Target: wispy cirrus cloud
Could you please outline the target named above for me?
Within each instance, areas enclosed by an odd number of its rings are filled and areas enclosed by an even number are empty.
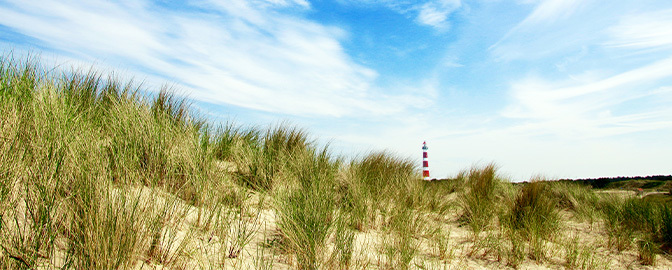
[[[451,14],[458,10],[462,5],[462,0],[428,0],[420,1],[398,0],[341,0],[340,2],[347,4],[361,4],[375,6],[384,6],[396,12],[413,18],[415,22],[421,25],[432,27],[440,31],[444,31],[448,29],[450,25],[449,19]]]
[[[512,103],[502,113],[503,117],[524,120],[524,124],[517,126],[539,134],[556,134],[583,137],[604,137],[647,130],[668,128],[672,127],[672,107],[654,101],[672,98],[672,92],[658,86],[662,83],[672,83],[672,57],[645,66],[607,77],[599,77],[589,76],[585,78],[554,82],[538,78],[528,78],[515,82],[512,86]],[[647,107],[636,103],[648,104]]]
[[[659,49],[672,49],[672,9],[665,9],[650,12],[640,13],[627,15],[621,18],[617,24],[609,28],[610,40],[604,43],[607,46],[621,48],[642,49],[646,50]]]
[[[293,6],[295,5],[306,8],[310,7],[310,3],[306,0],[258,0],[256,4],[262,3],[260,4],[267,3],[276,6]]]
[[[557,55],[581,51],[587,46],[594,46],[626,49],[641,48],[652,49],[669,48],[672,43],[672,11],[669,7],[639,5],[633,2],[620,3],[616,5],[609,5],[609,1],[595,0],[546,0],[538,2],[527,16],[512,28],[496,42],[489,47],[489,52],[498,60],[503,61],[520,60],[551,59]]]
[[[404,93],[386,94],[375,86],[377,72],[353,61],[340,45],[340,39],[346,35],[342,29],[321,25],[294,15],[274,11],[278,8],[309,9],[309,3],[301,0],[229,1],[197,1],[188,6],[177,8],[162,6],[153,1],[116,1],[95,0],[91,1],[6,1],[0,8],[0,23],[15,32],[37,40],[52,50],[66,52],[74,58],[107,62],[137,71],[144,75],[166,78],[186,87],[185,91],[193,98],[211,103],[232,105],[269,112],[308,116],[313,115],[343,116],[368,114],[381,115],[402,112],[417,105],[408,101]]]
[[[507,63],[515,61],[525,66],[518,78],[510,78],[509,102],[500,113],[505,119],[514,120],[507,130],[535,135],[544,134],[555,134],[566,137],[604,137],[649,130],[667,129],[672,127],[672,110],[656,101],[670,98],[670,92],[659,90],[672,83],[672,58],[647,57],[640,54],[669,47],[672,43],[668,29],[672,29],[671,13],[666,9],[653,11],[641,6],[638,11],[626,5],[614,7],[599,8],[603,1],[570,1],[548,0],[538,2],[526,17],[489,48],[494,61]],[[640,55],[632,55],[632,50],[637,50]]]
[[[490,46],[489,50],[497,60],[506,61],[524,59],[539,59],[584,44],[594,42],[596,32],[604,27],[606,14],[595,14],[597,3],[593,0],[547,0],[538,2],[529,15],[512,28],[494,44]],[[590,16],[586,13],[591,13],[596,16]]]

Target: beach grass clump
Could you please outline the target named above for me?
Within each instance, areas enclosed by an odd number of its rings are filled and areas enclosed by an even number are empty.
[[[176,96],[173,91],[164,87],[159,92],[154,98],[151,103],[150,109],[152,113],[152,115],[160,121],[166,120],[170,121],[172,125],[179,126],[189,124],[193,122],[190,115],[190,109],[186,99]]]
[[[669,251],[672,244],[670,234],[672,230],[672,214],[670,206],[666,203],[639,197],[625,198],[619,198],[611,196],[606,196],[600,203],[599,207],[605,221],[605,228],[608,234],[610,246],[615,248],[620,251],[631,247],[632,243],[637,243],[637,249],[639,253],[642,264],[650,265],[655,263],[655,254],[664,251]]]
[[[172,237],[166,231],[155,202],[141,195],[142,187],[155,188],[171,193],[192,204],[200,204],[199,193],[206,187],[204,179],[212,179],[211,160],[199,142],[201,127],[194,118],[187,115],[185,103],[164,93],[152,104],[143,100],[131,83],[123,85],[111,77],[104,79],[95,72],[83,73],[68,71],[58,75],[56,70],[44,71],[35,60],[28,59],[24,64],[9,57],[3,57],[0,61],[0,109],[3,114],[0,124],[0,159],[0,195],[2,199],[0,205],[0,266],[11,269],[58,268],[93,269],[130,268],[148,254],[169,265],[175,255],[152,245]]]
[[[145,235],[150,232],[143,227],[149,223],[149,217],[141,211],[143,204],[139,195],[134,196],[126,190],[116,190],[111,187],[103,188],[97,185],[89,186],[90,183],[82,183],[77,190],[81,192],[74,201],[73,208],[73,218],[68,239],[70,244],[67,251],[68,256],[66,264],[78,269],[116,268],[127,268],[135,264],[138,257],[145,249],[143,243],[145,239],[149,239],[150,235]]]
[[[660,233],[660,238],[663,243],[664,248],[668,251],[672,251],[672,207],[666,204],[661,206],[660,211],[661,224]]]
[[[350,214],[354,221],[353,225],[358,231],[363,231],[372,226],[378,214],[392,204],[396,204],[400,207],[411,207],[415,200],[419,196],[418,189],[420,179],[417,174],[415,165],[411,160],[400,158],[386,152],[374,152],[357,159],[352,159],[341,175],[339,186],[339,204],[343,210]]]
[[[35,92],[34,90],[44,79],[46,71],[40,67],[36,58],[27,56],[25,60],[17,59],[10,54],[1,56],[0,63],[0,94],[4,101],[12,101],[18,103],[18,105],[28,104],[30,103]],[[22,106],[18,106],[19,111]]]
[[[654,235],[658,232],[660,224],[660,219],[659,204],[654,202],[637,198],[631,198],[623,202],[621,213],[623,217],[623,225],[634,229],[642,233],[649,235]]]
[[[333,202],[336,196],[335,187],[335,177],[340,166],[340,161],[332,157],[327,148],[321,150],[311,149],[301,152],[296,152],[291,162],[292,166],[285,177],[282,188],[278,189],[276,196],[276,212],[279,218],[277,223],[286,244],[285,250],[289,251],[296,256],[298,269],[320,269],[322,264],[326,261],[325,254],[325,245],[334,223],[336,206]]]
[[[231,122],[230,122],[218,128],[211,136],[207,136],[206,138],[212,137],[212,140],[210,150],[214,158],[221,161],[234,162],[237,154],[241,152],[243,147],[258,148],[261,141],[262,130],[252,127],[244,127],[238,126]]]
[[[227,258],[236,258],[242,255],[243,249],[251,242],[252,238],[258,230],[260,225],[259,220],[261,213],[259,208],[253,210],[253,208],[242,203],[234,214],[233,222],[229,221],[232,228],[230,235],[226,237],[229,241],[227,251]],[[251,215],[251,217],[247,217],[247,215]]]
[[[582,244],[578,236],[575,235],[570,237],[562,244],[564,248],[564,256],[565,262],[564,266],[568,269],[603,269],[608,268],[608,262],[602,258],[598,258],[598,254],[596,254],[593,246]]]
[[[3,201],[3,208],[0,214],[0,244],[2,251],[0,258],[4,265],[10,268],[27,269],[36,267],[44,263],[44,258],[52,257],[55,243],[59,229],[59,225],[65,220],[64,213],[60,209],[63,202],[59,197],[56,188],[51,181],[44,181],[43,177],[54,177],[56,167],[60,161],[56,161],[35,170],[33,176],[17,180],[22,181],[16,184],[21,188],[14,189],[15,194],[5,194]]]
[[[517,195],[511,207],[506,224],[512,229],[522,232],[526,238],[534,237],[538,236],[551,235],[557,228],[559,220],[558,212],[556,208],[557,201],[551,195],[547,185],[539,180],[535,180],[524,185]]]
[[[604,219],[605,228],[608,235],[608,243],[610,247],[615,248],[619,251],[625,250],[631,246],[635,232],[633,228],[626,226],[625,216],[623,214],[624,210],[625,200],[615,196],[605,196],[601,202],[599,207]]]
[[[347,213],[339,211],[335,216],[333,232],[333,236],[334,248],[330,259],[332,268],[343,269],[350,269],[354,255],[355,245],[355,232],[351,226],[352,221]]]
[[[464,183],[465,188],[459,196],[458,199],[463,210],[461,220],[466,223],[474,234],[475,240],[481,232],[491,225],[494,217],[498,216],[500,210],[498,204],[499,201],[498,196],[501,191],[497,188],[501,186],[501,182],[496,173],[497,167],[492,163],[482,167],[473,167],[469,172]]]
[[[380,195],[391,194],[400,189],[406,191],[413,180],[417,180],[416,165],[409,159],[403,159],[386,152],[373,152],[358,160],[352,162],[351,167],[354,172],[354,176],[358,182],[362,183],[364,187],[372,194]]]
[[[620,251],[630,248],[634,240],[639,236],[651,235],[651,233],[657,231],[656,226],[658,225],[657,218],[657,212],[654,204],[644,201],[639,198],[621,198],[612,196],[608,196],[603,199],[600,205],[600,208],[605,220],[605,228],[608,233],[610,245]]]
[[[566,181],[548,181],[547,184],[550,192],[550,196],[554,197],[557,202],[557,207],[561,210],[568,210],[573,212],[578,220],[583,221],[588,221],[592,223],[597,217],[597,210],[595,206],[598,204],[599,198],[591,188],[590,186]]]
[[[311,147],[312,143],[309,138],[307,132],[299,128],[290,126],[286,124],[277,124],[276,126],[268,128],[258,140],[254,140],[257,136],[255,132],[243,133],[246,144],[236,155],[234,162],[238,170],[238,178],[239,182],[246,186],[255,190],[266,191],[271,190],[278,180],[278,177],[287,172],[295,156]]]
[[[656,256],[658,252],[657,244],[647,238],[645,238],[638,241],[638,258],[642,265],[655,265],[656,260]]]
[[[194,239],[194,234],[197,230],[193,230],[180,231],[178,227],[172,224],[181,224],[186,221],[188,216],[192,209],[191,205],[185,203],[178,197],[164,192],[159,189],[150,189],[144,188],[134,192],[141,192],[141,196],[146,200],[152,198],[152,207],[145,206],[143,210],[150,211],[148,221],[145,226],[146,230],[154,234],[149,236],[149,246],[146,251],[145,256],[145,260],[171,268],[184,268],[187,263],[186,260],[189,248]]]
[[[389,268],[400,269],[409,269],[411,263],[420,251],[420,246],[422,241],[421,234],[427,229],[426,222],[421,213],[414,211],[414,209],[406,207],[397,207],[392,209],[388,215],[387,221],[384,223],[383,231],[386,235],[383,244],[383,249],[387,259],[386,263]]]
[[[402,189],[395,197],[399,199],[399,201],[404,203],[404,207],[419,210],[432,212],[440,216],[444,216],[449,213],[450,210],[455,209],[457,205],[450,195],[456,192],[458,182],[454,179],[446,179],[430,181],[425,181],[417,177],[415,180],[410,180],[406,185],[406,189]]]
[[[537,178],[525,184],[516,195],[507,212],[501,222],[510,233],[520,235],[528,244],[529,249],[528,256],[536,260],[544,258],[546,253],[545,241],[553,238],[556,234],[560,224],[560,219],[558,209],[556,208],[557,200],[552,196],[549,185]]]
[[[3,121],[3,145],[2,149],[3,167],[10,170],[2,173],[4,189],[3,210],[0,214],[0,245],[6,256],[11,259],[4,261],[18,268],[33,268],[46,262],[45,258],[52,257],[55,241],[63,231],[62,224],[68,220],[67,197],[71,193],[70,186],[72,179],[82,167],[75,166],[74,161],[80,160],[77,154],[73,154],[73,149],[96,150],[86,145],[88,125],[81,118],[75,117],[67,104],[45,83],[43,78],[35,78],[33,74],[43,74],[36,65],[27,65],[24,69],[37,69],[32,71],[25,71],[21,74],[29,74],[32,83],[27,83],[25,79],[14,78],[9,80],[10,85],[3,87],[2,98],[2,106],[10,116]],[[3,77],[16,75],[21,73],[9,71],[22,67],[9,65],[10,70],[4,70]],[[93,167],[90,175],[96,175],[99,170]],[[22,99],[29,95],[31,99]],[[21,104],[14,107],[10,104]],[[12,84],[20,81],[19,85]]]
[[[431,236],[435,254],[437,258],[441,261],[446,261],[451,260],[454,256],[454,248],[451,248],[450,241],[450,237],[451,233],[450,230],[445,230],[440,227],[437,227],[432,231]]]
[[[123,184],[128,182],[118,182],[122,179],[133,179],[121,176],[137,175],[132,182],[139,182],[146,186],[158,186],[176,194],[191,204],[196,205],[202,204],[203,200],[201,196],[205,184],[203,181],[211,177],[212,158],[208,155],[208,149],[203,146],[200,139],[200,126],[193,123],[184,111],[184,103],[169,95],[161,93],[162,99],[157,98],[151,106],[128,100],[122,100],[110,111],[104,126],[105,137],[103,142],[113,181]]]

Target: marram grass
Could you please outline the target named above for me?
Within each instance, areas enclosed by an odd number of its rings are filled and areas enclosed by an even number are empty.
[[[466,170],[448,181],[422,182],[416,162],[387,152],[374,152],[353,158],[337,156],[327,147],[320,147],[306,130],[281,122],[265,128],[213,123],[201,118],[189,107],[189,102],[166,88],[152,90],[99,73],[43,68],[36,58],[16,59],[10,55],[0,58],[0,269],[439,269],[458,269],[475,263],[490,268],[515,267],[526,263],[559,265],[566,268],[595,269],[612,267],[611,250],[627,250],[639,255],[628,263],[670,266],[664,254],[672,244],[672,211],[670,206],[637,198],[608,197],[581,186],[539,180],[525,185],[513,185],[499,175],[494,163]],[[568,229],[567,223],[588,222],[604,241],[582,242],[555,232]],[[610,243],[606,251],[590,253],[602,243]]]

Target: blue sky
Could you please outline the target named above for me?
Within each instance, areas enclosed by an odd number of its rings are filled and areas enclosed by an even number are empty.
[[[357,0],[199,0],[193,1],[107,0],[0,0],[0,47],[15,54],[39,53],[45,64],[87,68],[93,65],[98,70],[145,82],[151,89],[167,82],[195,101],[195,107],[215,121],[232,120],[242,124],[263,126],[285,120],[307,129],[323,142],[330,141],[333,150],[350,156],[383,149],[420,161],[422,141],[428,141],[431,173],[434,177],[447,177],[475,164],[497,162],[503,174],[519,182],[536,175],[559,178],[672,174],[672,69],[672,1],[523,0],[427,0],[419,1]]]

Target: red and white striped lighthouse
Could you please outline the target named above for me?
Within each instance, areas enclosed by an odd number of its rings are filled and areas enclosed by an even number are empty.
[[[430,179],[428,164],[428,154],[427,152],[428,148],[425,141],[424,143],[423,141],[423,148],[422,146],[423,152],[423,179],[429,181]]]

